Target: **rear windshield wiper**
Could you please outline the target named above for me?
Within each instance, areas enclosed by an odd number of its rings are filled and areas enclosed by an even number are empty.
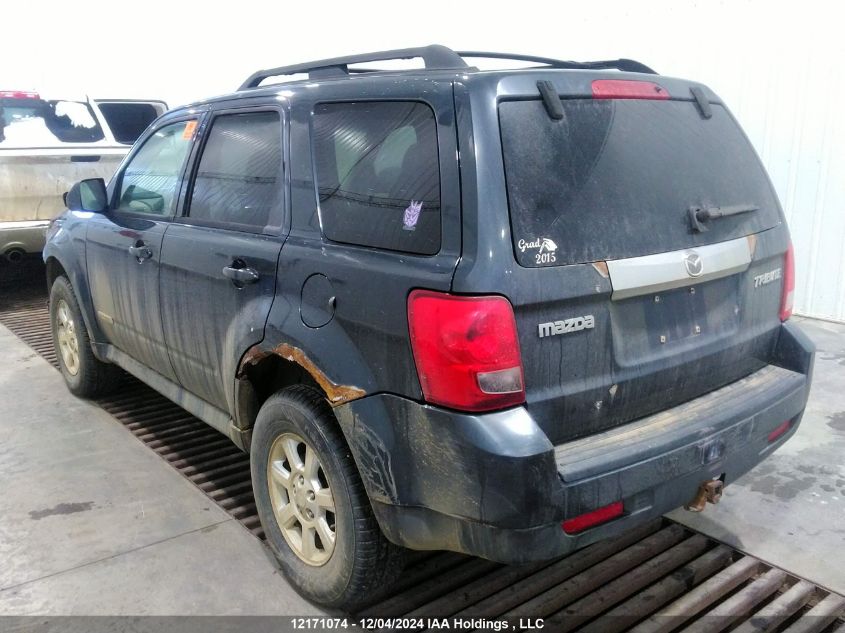
[[[690,207],[688,211],[692,230],[695,232],[703,232],[709,229],[704,223],[714,219],[752,212],[759,210],[759,207],[748,204],[740,204],[731,206],[717,207]]]
[[[564,113],[560,98],[552,82],[548,81],[538,81],[537,86],[543,101],[544,106],[550,118],[554,120],[559,120],[563,118]]]

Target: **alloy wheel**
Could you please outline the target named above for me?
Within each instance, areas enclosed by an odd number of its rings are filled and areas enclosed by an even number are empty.
[[[76,325],[69,307],[67,303],[64,299],[60,299],[57,304],[56,317],[56,336],[62,361],[65,368],[70,375],[77,375],[79,370],[80,360],[77,336],[76,335]]]
[[[328,478],[316,450],[297,434],[285,433],[276,438],[271,446],[267,472],[268,487],[275,517],[284,538],[295,554],[306,563],[313,566],[321,566],[329,560],[335,548],[336,536],[336,523],[334,499]]]

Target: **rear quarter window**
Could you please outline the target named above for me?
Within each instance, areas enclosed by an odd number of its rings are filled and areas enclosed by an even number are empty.
[[[317,188],[322,226],[325,236],[333,241],[417,254],[432,255],[440,250],[440,180],[435,119],[431,108],[420,102],[319,103],[314,112],[313,135]]]
[[[131,145],[137,140],[144,131],[158,116],[158,112],[152,104],[146,103],[133,103],[129,102],[123,103],[113,103],[105,102],[98,105],[115,139],[119,143]]]

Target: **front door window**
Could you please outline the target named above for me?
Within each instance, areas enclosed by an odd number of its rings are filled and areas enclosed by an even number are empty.
[[[158,216],[171,216],[177,193],[182,171],[191,146],[191,141],[197,123],[194,119],[164,126],[147,139],[124,170],[118,190],[116,210]]]

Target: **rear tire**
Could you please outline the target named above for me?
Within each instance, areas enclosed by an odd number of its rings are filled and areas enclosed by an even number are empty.
[[[405,550],[389,542],[380,530],[352,456],[329,405],[321,394],[310,387],[295,386],[273,394],[261,408],[254,428],[251,446],[251,473],[258,513],[269,544],[288,579],[303,596],[323,605],[352,611],[371,601],[401,573]]]
[[[102,362],[94,356],[88,332],[72,287],[68,279],[60,275],[53,283],[50,294],[50,317],[52,337],[60,369],[69,390],[75,395],[85,398],[93,398],[107,393],[115,387],[121,376],[120,369],[111,364]]]

